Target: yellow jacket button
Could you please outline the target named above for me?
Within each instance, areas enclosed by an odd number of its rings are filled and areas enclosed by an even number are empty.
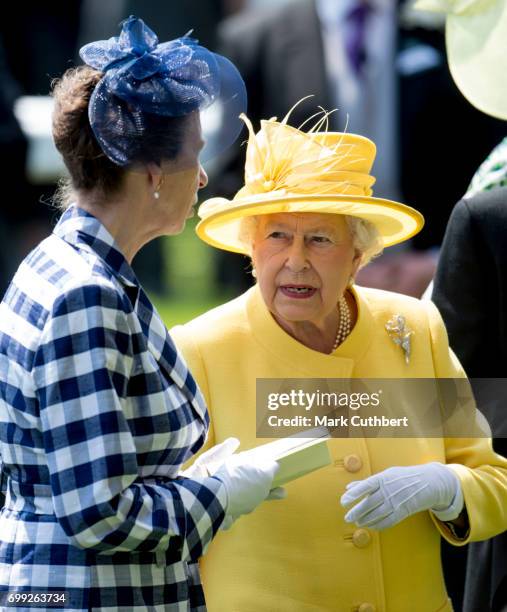
[[[354,472],[358,472],[362,467],[362,460],[358,455],[352,454],[344,457],[344,463],[345,469],[349,472],[353,473]]]
[[[368,530],[362,528],[357,530],[353,533],[352,540],[354,545],[358,548],[363,548],[369,545],[371,541],[371,536]]]
[[[373,604],[369,603],[363,603],[359,605],[358,612],[376,612],[376,608]]]

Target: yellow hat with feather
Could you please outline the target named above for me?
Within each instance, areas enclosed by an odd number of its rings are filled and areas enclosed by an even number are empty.
[[[373,197],[372,186],[376,180],[370,173],[375,158],[376,146],[371,140],[355,134],[320,131],[330,113],[325,113],[310,131],[304,132],[287,124],[289,113],[281,123],[273,119],[261,121],[261,130],[256,134],[248,118],[242,115],[249,131],[245,170],[245,183],[232,200],[224,198],[210,198],[200,206],[198,214],[201,219],[195,230],[202,240],[218,248],[246,254],[246,248],[241,239],[241,222],[244,217],[278,213],[321,213],[351,215],[371,221],[376,227],[386,247],[404,241],[419,232],[425,222],[422,215],[411,207],[390,200]]]

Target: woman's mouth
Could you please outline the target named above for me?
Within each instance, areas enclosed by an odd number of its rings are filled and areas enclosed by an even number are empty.
[[[317,288],[307,285],[283,285],[279,287],[282,294],[288,297],[295,299],[307,299],[313,296],[317,292]]]

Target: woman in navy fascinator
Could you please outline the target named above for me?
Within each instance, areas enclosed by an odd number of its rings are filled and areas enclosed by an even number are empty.
[[[240,132],[239,114],[246,109],[245,87],[239,73],[227,59],[211,52],[188,36],[164,43],[139,19],[131,17],[124,22],[119,37],[87,44],[79,52],[86,65],[67,71],[54,88],[53,136],[69,172],[62,215],[52,234],[34,249],[19,267],[0,306],[0,467],[6,502],[0,513],[0,605],[17,605],[19,609],[62,607],[67,610],[206,610],[197,562],[217,532],[281,491],[270,492],[277,465],[273,460],[255,464],[236,451],[239,442],[232,438],[206,452],[185,472],[180,467],[204,445],[209,425],[208,411],[198,386],[130,266],[135,253],[152,238],[181,232],[207,178],[200,161],[207,155],[201,129],[201,110],[218,103],[224,118],[218,148],[229,146]]]

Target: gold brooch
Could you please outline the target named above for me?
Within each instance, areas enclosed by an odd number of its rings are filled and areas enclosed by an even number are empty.
[[[396,345],[400,346],[404,352],[405,356],[405,360],[408,365],[411,354],[410,337],[414,332],[409,329],[406,325],[405,317],[400,314],[395,315],[386,323],[385,327],[390,337]]]

